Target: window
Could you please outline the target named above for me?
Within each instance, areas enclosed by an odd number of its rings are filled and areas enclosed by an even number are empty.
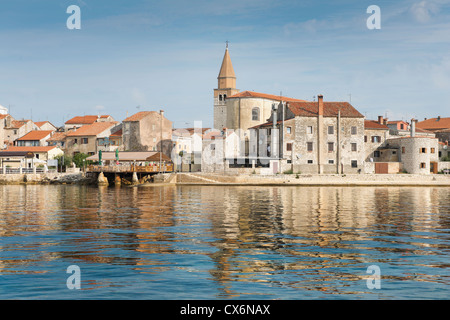
[[[309,164],[313,164],[313,160],[308,160],[307,163]]]
[[[380,156],[380,151],[374,151],[373,156],[375,158],[381,157]]]
[[[334,126],[328,126],[328,134],[332,135],[333,133],[334,135]]]
[[[38,154],[36,154],[36,159],[39,159],[40,157],[40,155]]]
[[[78,139],[74,139],[74,144],[77,144],[78,143]]]
[[[259,121],[259,108],[256,107],[252,109],[252,120],[255,121]]]
[[[330,164],[334,164],[334,160],[328,160],[329,165]]]
[[[287,143],[286,146],[286,150],[288,151],[292,151],[292,143]]]
[[[353,168],[357,168],[357,160],[352,160],[351,163],[351,167]]]
[[[364,142],[367,142],[367,136],[364,136]]]
[[[287,134],[291,134],[291,127],[286,127],[286,132]]]
[[[406,153],[405,152],[405,147],[402,147],[402,154]]]
[[[351,129],[351,133],[352,135],[356,135],[357,133],[357,127],[356,126],[352,126]]]
[[[307,150],[308,152],[312,152],[313,150],[313,142],[307,142]]]
[[[426,148],[420,148],[419,151],[419,153],[427,153],[427,152]]]
[[[223,101],[222,95],[220,93],[219,97],[219,101]]]
[[[312,126],[308,126],[307,129],[307,134],[312,134],[313,132],[313,127]]]
[[[379,136],[372,136],[371,139],[372,139],[372,143],[376,143],[381,142],[381,137]]]
[[[420,163],[420,168],[423,168],[421,169],[426,168],[426,163]]]
[[[328,145],[328,152],[333,152],[334,150],[334,143],[333,142],[329,142]]]
[[[430,153],[435,153],[435,148],[430,148]]]
[[[404,124],[400,124],[400,129],[403,130],[404,130]]]
[[[81,138],[81,144],[88,144],[88,138]]]
[[[357,150],[357,143],[351,143],[351,151],[356,152]]]

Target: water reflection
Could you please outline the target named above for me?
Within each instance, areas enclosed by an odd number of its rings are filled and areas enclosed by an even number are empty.
[[[175,186],[136,188],[14,185],[0,187],[0,274],[19,283],[26,274],[55,276],[61,272],[61,265],[82,264],[95,271],[84,280],[84,287],[94,294],[99,291],[105,298],[114,291],[136,298],[144,297],[177,299],[182,298],[281,298],[288,299],[342,296],[366,297],[375,294],[365,287],[366,268],[375,263],[382,268],[383,287],[390,290],[375,292],[386,298],[404,298],[418,293],[410,289],[421,286],[426,297],[445,298],[449,283],[448,265],[450,210],[448,188],[361,187],[237,187]],[[194,289],[196,295],[188,295]],[[35,290],[37,296],[43,293]]]

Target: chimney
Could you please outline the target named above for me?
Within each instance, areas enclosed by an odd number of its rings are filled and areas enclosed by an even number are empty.
[[[415,131],[416,119],[412,118],[414,119],[411,119],[410,134],[411,137],[415,137]]]
[[[383,116],[378,116],[378,122],[379,124],[383,124]]]
[[[438,116],[437,119],[437,121],[440,121],[440,116]]]
[[[318,96],[318,114],[319,116],[323,116],[324,111],[323,100],[323,96],[324,95],[320,94]]]
[[[160,113],[163,118],[164,115],[164,110],[160,110]]]
[[[389,118],[384,118],[383,120],[383,124],[386,125],[387,125],[388,119]]]

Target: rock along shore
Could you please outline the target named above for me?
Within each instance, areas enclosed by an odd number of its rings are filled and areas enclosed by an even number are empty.
[[[0,185],[17,184],[95,184],[96,180],[92,178],[85,177],[83,173],[44,173],[40,174],[4,174],[0,175]]]

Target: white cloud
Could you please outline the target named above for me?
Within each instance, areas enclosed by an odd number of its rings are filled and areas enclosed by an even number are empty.
[[[411,6],[410,11],[417,22],[424,23],[430,21],[431,17],[435,15],[439,12],[439,7],[436,1],[430,1],[424,0],[417,3],[416,3]]]

